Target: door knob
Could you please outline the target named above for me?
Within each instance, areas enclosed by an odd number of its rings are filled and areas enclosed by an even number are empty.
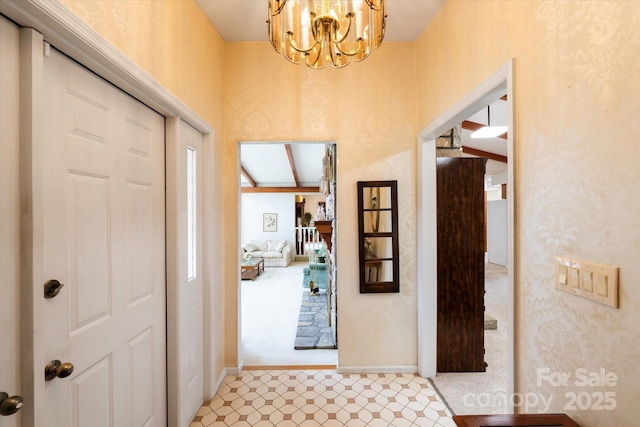
[[[58,360],[51,360],[45,368],[45,380],[49,381],[55,378],[65,378],[71,375],[74,369],[73,364],[69,363],[62,363]]]
[[[23,398],[20,396],[10,396],[4,392],[0,392],[0,415],[5,416],[11,415],[19,411],[23,405]]]
[[[53,279],[47,281],[44,285],[44,297],[47,299],[54,298],[60,291],[64,285],[57,280]]]

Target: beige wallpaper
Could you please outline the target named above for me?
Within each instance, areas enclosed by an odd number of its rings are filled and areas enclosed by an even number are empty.
[[[515,96],[516,114],[517,240],[518,372],[519,392],[552,400],[549,411],[570,413],[583,426],[637,426],[640,403],[640,254],[640,191],[640,151],[638,147],[640,106],[640,1],[468,1],[449,1],[417,44],[418,78],[418,128],[422,128],[513,56],[516,60]],[[620,266],[620,309],[613,309],[554,290],[553,256],[561,255]],[[606,387],[597,382],[581,387],[582,373],[600,378],[601,369],[618,377]],[[556,386],[548,375],[570,373],[565,385]],[[542,403],[529,411],[544,409]]]
[[[173,93],[180,98],[217,129],[221,129],[222,121],[221,87],[222,83],[222,57],[224,50],[224,42],[193,1],[156,1],[138,0],[116,1],[84,0],[61,0],[64,4]]]
[[[291,64],[273,50],[268,43],[228,43],[226,47],[225,68],[225,205],[235,207],[225,210],[228,276],[237,276],[234,259],[237,242],[237,147],[239,141],[297,140],[337,140],[338,171],[337,218],[339,345],[339,364],[343,366],[417,365],[416,288],[416,132],[415,75],[414,48],[412,43],[386,43],[363,63],[354,63],[344,69],[313,70]],[[358,277],[357,209],[356,184],[357,180],[398,180],[401,253],[401,290],[400,294],[360,295]],[[237,300],[229,298],[227,302],[228,318],[233,319],[237,310]],[[237,285],[232,279],[227,284],[230,296]]]
[[[516,58],[515,110],[517,237],[518,391],[551,398],[550,411],[570,412],[583,426],[633,426],[640,406],[640,268],[637,259],[640,252],[640,194],[636,188],[640,177],[639,114],[640,1],[564,1],[450,0],[415,45],[385,42],[369,59],[340,70],[314,71],[287,63],[265,43],[224,43],[191,1],[62,1],[216,127],[218,176],[225,205],[223,247],[227,271],[220,274],[226,291],[225,322],[225,367],[237,363],[237,272],[234,264],[238,245],[237,145],[239,141],[326,139],[338,142],[338,220],[340,344],[341,366],[416,365],[416,233],[416,133],[511,58]],[[401,294],[359,295],[357,279],[356,180],[397,179],[400,187]],[[620,310],[612,309],[554,291],[552,258],[558,254],[621,266]],[[617,374],[615,387],[582,387],[569,380],[566,387],[554,387],[538,375],[538,368],[554,373],[576,373],[576,369]],[[614,392],[615,409],[593,408],[599,393]],[[571,393],[591,399],[587,409],[570,411]]]

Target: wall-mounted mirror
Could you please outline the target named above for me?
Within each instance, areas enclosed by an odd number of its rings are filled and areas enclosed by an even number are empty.
[[[368,293],[399,292],[399,252],[398,229],[397,194],[397,181],[358,181],[358,208],[360,293]]]

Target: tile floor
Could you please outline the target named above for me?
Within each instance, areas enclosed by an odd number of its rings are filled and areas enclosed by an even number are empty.
[[[215,398],[201,407],[190,427],[215,426],[378,426],[416,426],[455,427],[451,414],[428,380],[412,374],[339,374],[334,370],[256,370],[244,371],[239,375],[226,377]]]

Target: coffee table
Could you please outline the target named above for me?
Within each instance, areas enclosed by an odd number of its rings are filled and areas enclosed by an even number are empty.
[[[249,258],[251,259],[241,261],[241,278],[244,279],[249,279],[249,278],[253,281],[260,273],[260,271],[264,272],[264,260],[261,258]]]

